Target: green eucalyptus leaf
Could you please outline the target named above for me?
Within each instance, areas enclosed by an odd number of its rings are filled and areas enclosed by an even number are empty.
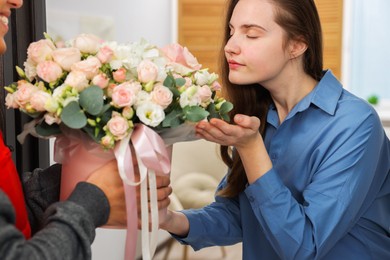
[[[175,79],[176,85],[176,86],[180,87],[184,85],[186,82],[187,81],[183,78],[177,78]]]
[[[230,118],[228,114],[221,114],[221,117],[224,121],[229,122],[230,122]]]
[[[92,86],[87,88],[81,92],[79,98],[80,106],[88,113],[92,115],[96,115],[100,114],[103,108],[103,91],[100,87],[96,86]]]
[[[174,99],[181,96],[179,95],[181,94],[179,90],[175,87],[168,87],[168,89],[173,93],[173,97]]]
[[[219,111],[221,114],[225,114],[232,110],[233,108],[233,104],[227,101],[225,101],[221,106],[220,110]]]
[[[108,104],[109,105],[104,106],[101,116],[101,124],[105,125],[110,120],[112,116],[112,111],[113,111],[112,107]]]
[[[61,131],[59,127],[59,125],[55,124],[50,125],[43,121],[42,123],[37,125],[35,128],[36,132],[41,136],[52,136],[57,135],[61,133]]]
[[[196,122],[198,122],[202,120],[208,116],[209,114],[209,112],[202,108],[197,106],[186,106],[183,110],[185,119],[189,121]]]
[[[77,102],[75,101],[71,101],[67,106],[63,108],[61,115],[61,119],[64,124],[70,128],[76,129],[80,129],[87,125],[87,118]]]
[[[175,80],[173,76],[168,74],[163,83],[163,85],[169,88],[174,88],[176,87],[175,82]]]
[[[171,112],[166,115],[162,123],[162,126],[165,127],[175,127],[181,124],[182,120],[183,114],[180,110],[172,110]]]
[[[213,103],[211,103],[208,107],[207,109],[209,113],[210,113],[208,117],[209,119],[214,118],[220,118],[220,116],[218,112],[216,111],[215,104]]]

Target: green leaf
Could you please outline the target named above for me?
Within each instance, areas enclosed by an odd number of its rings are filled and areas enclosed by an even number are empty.
[[[176,78],[175,80],[177,88],[178,87],[180,87],[183,86],[186,82],[187,81],[183,78]]]
[[[176,87],[175,82],[175,80],[173,76],[171,75],[167,75],[167,76],[164,81],[163,84],[165,86],[169,88],[174,88]]]
[[[75,101],[71,101],[67,106],[63,108],[63,110],[61,114],[61,119],[64,124],[69,127],[75,129],[80,129],[87,125],[87,118],[77,102]]]
[[[162,123],[162,126],[165,127],[175,127],[180,125],[183,120],[182,121],[183,113],[179,110],[172,110],[171,112],[167,114]]]
[[[43,122],[35,127],[36,132],[40,135],[43,136],[51,136],[56,135],[61,133],[61,131],[59,127],[60,126],[56,124],[48,125],[44,120]]]
[[[227,113],[233,109],[233,104],[227,101],[225,102],[221,105],[221,107],[219,111],[221,114],[225,114]]]
[[[221,117],[224,121],[229,122],[230,122],[230,118],[228,114],[221,114]]]
[[[82,91],[79,98],[80,106],[88,113],[92,115],[96,115],[100,114],[103,108],[103,91],[100,87],[96,86],[91,86]]]
[[[209,112],[202,108],[197,106],[186,106],[183,110],[184,114],[184,118],[189,121],[196,122],[198,122],[202,120],[208,116],[209,114]]]
[[[208,107],[207,109],[210,114],[209,113],[208,119],[215,118],[220,118],[220,116],[218,112],[216,111],[215,104],[213,103],[211,103]]]
[[[104,131],[101,131],[97,128],[88,125],[82,129],[97,143],[100,143],[101,137],[102,139],[104,135]]]

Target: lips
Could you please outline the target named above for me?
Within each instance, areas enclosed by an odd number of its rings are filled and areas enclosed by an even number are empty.
[[[229,68],[232,69],[236,69],[244,65],[234,60],[228,60]]]

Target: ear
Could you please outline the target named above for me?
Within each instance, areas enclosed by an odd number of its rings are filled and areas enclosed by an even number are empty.
[[[307,43],[302,39],[294,39],[289,41],[289,50],[290,58],[293,59],[299,57],[304,54],[308,47]]]

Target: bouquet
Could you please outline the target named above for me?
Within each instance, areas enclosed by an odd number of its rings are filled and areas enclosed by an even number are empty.
[[[34,129],[39,136],[52,136],[61,133],[61,126],[83,131],[93,140],[108,149],[114,148],[116,142],[128,136],[136,123],[144,124],[157,130],[176,127],[186,122],[197,122],[206,118],[217,117],[229,120],[228,113],[232,108],[232,104],[216,95],[220,88],[217,75],[201,68],[195,57],[185,48],[176,43],[160,49],[144,40],[127,44],[119,44],[115,42],[105,42],[93,35],[82,34],[60,47],[46,34],[46,38],[29,44],[27,60],[24,64],[25,69],[16,68],[21,80],[4,88],[8,91],[6,98],[6,107],[18,109],[34,118]]]
[[[66,42],[55,42],[45,33],[45,38],[29,45],[27,52],[27,59],[24,63],[24,69],[16,67],[20,80],[5,87],[7,92],[6,103],[7,108],[18,109],[32,118],[21,135],[21,142],[27,133],[43,138],[56,136],[55,160],[63,164],[63,174],[67,164],[66,157],[76,154],[81,161],[77,168],[76,172],[93,170],[86,168],[98,165],[95,161],[88,163],[84,159],[92,154],[99,160],[107,160],[113,157],[117,159],[120,173],[124,183],[130,186],[138,185],[134,180],[129,141],[133,144],[137,154],[138,164],[151,171],[141,170],[141,186],[145,183],[146,174],[153,178],[155,172],[169,173],[170,167],[166,146],[178,141],[187,140],[195,122],[215,117],[229,120],[228,114],[233,105],[218,95],[221,87],[218,82],[218,75],[202,68],[196,59],[187,48],[177,44],[170,44],[162,49],[144,40],[123,44],[105,41],[91,34],[81,34]],[[145,159],[141,152],[146,148],[154,151],[154,160]],[[79,143],[85,143],[81,153],[74,152]],[[128,216],[128,230],[131,221],[137,222]],[[72,188],[79,179],[71,177],[77,181],[70,182]],[[130,205],[128,201],[136,199],[127,197],[125,202]],[[148,144],[138,140],[151,140]],[[160,136],[165,137],[165,146]],[[108,151],[109,156],[99,150]]]

